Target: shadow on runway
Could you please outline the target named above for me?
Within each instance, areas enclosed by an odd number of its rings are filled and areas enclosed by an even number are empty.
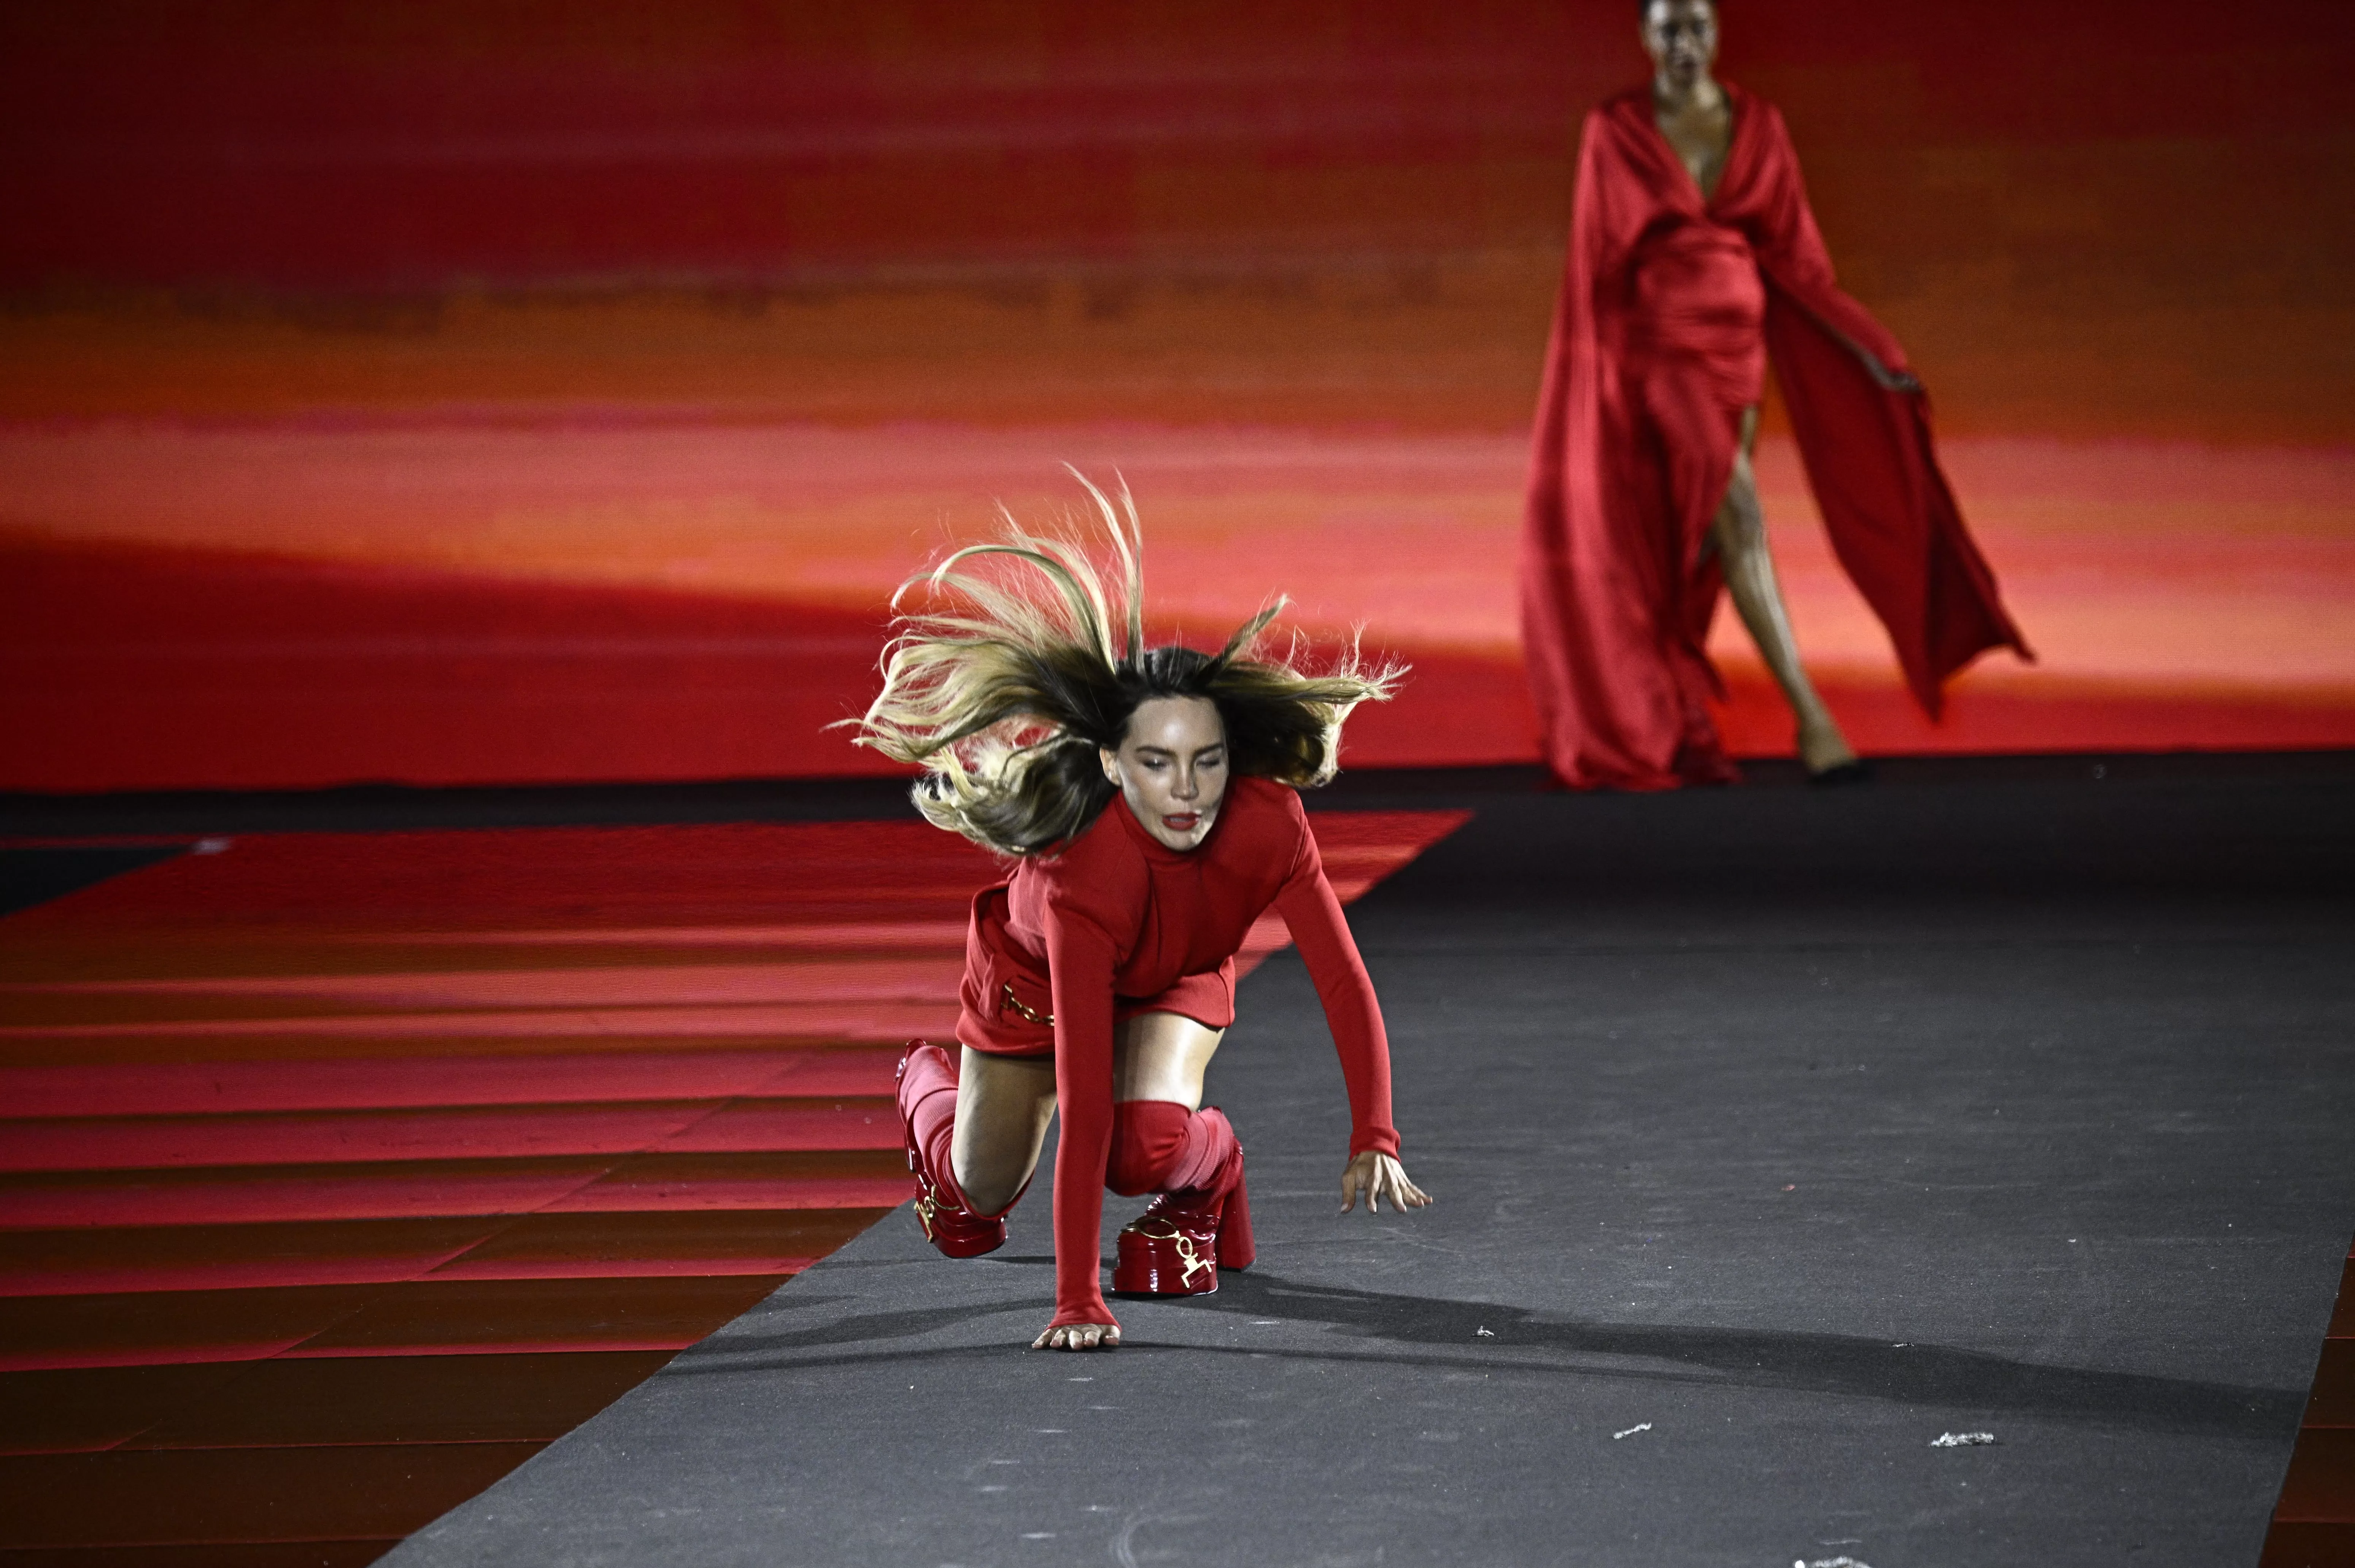
[[[1582,1320],[1518,1307],[1362,1290],[1294,1281],[1257,1269],[1226,1275],[1217,1294],[1163,1306],[1326,1328],[1340,1337],[1372,1342],[1364,1349],[1304,1349],[1295,1345],[1156,1345],[1130,1338],[1123,1354],[1186,1352],[1389,1362],[1421,1367],[1691,1382],[1879,1400],[1927,1407],[2277,1441],[2306,1403],[2304,1391],[2261,1388],[2039,1363],[1947,1346],[1806,1332]],[[1012,1344],[897,1349],[890,1345],[1005,1312],[1043,1308],[1045,1303],[1027,1293],[1020,1297],[848,1317],[803,1330],[732,1336],[708,1348],[719,1355],[675,1362],[666,1375],[847,1366],[888,1360],[965,1360],[1001,1353]],[[811,1296],[794,1302],[802,1312],[857,1299],[848,1296]],[[873,1347],[861,1354],[808,1356],[797,1352],[862,1344]],[[1001,1264],[1036,1264],[1052,1260],[1013,1256]]]

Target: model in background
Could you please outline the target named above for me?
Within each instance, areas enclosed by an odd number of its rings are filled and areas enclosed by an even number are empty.
[[[1281,914],[1313,977],[1341,1059],[1354,1129],[1340,1186],[1344,1208],[1427,1204],[1395,1157],[1387,1043],[1379,1007],[1295,792],[1333,777],[1342,721],[1359,701],[1387,698],[1397,672],[1361,670],[1353,656],[1321,677],[1252,654],[1279,602],[1240,629],[1219,654],[1144,645],[1136,517],[1089,486],[1124,568],[1120,594],[1108,593],[1084,551],[1067,539],[1025,535],[957,552],[922,582],[951,596],[953,608],[911,617],[887,660],[885,687],[861,723],[860,742],[929,771],[915,797],[926,818],[1016,860],[1011,876],[975,899],[957,1031],[962,1060],[919,1041],[900,1066],[899,1101],[924,1233],[951,1257],[992,1252],[1037,1165],[1050,1115],[1063,1121],[1054,1180],[1056,1312],[1033,1347],[1089,1350],[1120,1342],[1099,1279],[1103,1190],[1158,1196],[1121,1234],[1113,1289],[1135,1295],[1202,1294],[1254,1256],[1241,1151],[1224,1115],[1200,1106],[1206,1069],[1233,1019],[1234,958],[1254,922],[1271,908]],[[1014,566],[1015,576],[976,576],[992,557]]]
[[[1934,719],[1944,679],[1987,648],[2006,645],[2029,657],[1934,459],[1925,395],[1891,336],[1838,286],[1781,117],[1770,104],[1711,77],[1719,30],[1711,0],[1646,0],[1641,35],[1657,68],[1653,82],[1593,110],[1584,123],[1565,278],[1547,357],[1523,539],[1523,606],[1526,651],[1550,766],[1572,786],[1649,789],[1735,778],[1706,706],[1720,684],[1703,647],[1721,584],[1795,709],[1799,754],[1814,778],[1856,777],[1856,756],[1803,668],[1774,573],[1750,462],[1769,352],[1835,552],[1890,634],[1911,690]]]

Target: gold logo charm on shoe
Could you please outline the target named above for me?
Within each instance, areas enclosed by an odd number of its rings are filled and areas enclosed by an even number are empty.
[[[1141,1221],[1131,1227],[1135,1233],[1152,1240],[1171,1242],[1183,1266],[1179,1282],[1181,1286],[1189,1285],[1196,1272],[1213,1268],[1213,1260],[1199,1253],[1191,1236],[1169,1221],[1162,1220],[1156,1221],[1168,1227],[1166,1233],[1150,1230]]]

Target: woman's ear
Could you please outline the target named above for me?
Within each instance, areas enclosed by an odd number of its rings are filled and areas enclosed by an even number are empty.
[[[1112,750],[1099,747],[1100,763],[1106,779],[1116,786],[1121,786],[1123,782],[1119,769],[1117,753]]]

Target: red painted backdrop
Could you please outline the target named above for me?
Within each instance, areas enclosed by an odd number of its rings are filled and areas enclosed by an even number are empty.
[[[1196,635],[1286,588],[1314,632],[1362,623],[1424,677],[1358,731],[1359,762],[1499,761],[1531,754],[1515,662],[1510,564],[1521,447],[1556,271],[1577,114],[1641,72],[1632,5],[1595,4],[788,5],[442,4],[7,5],[0,62],[0,542],[9,752],[0,785],[56,788],[829,773],[862,763],[815,723],[858,703],[888,586],[942,541],[983,528],[993,496],[1031,507],[1068,498],[1058,460],[1126,472],[1146,510],[1164,609]],[[1729,10],[1724,69],[1785,107],[1845,279],[1903,336],[1935,394],[1956,485],[2046,664],[1973,672],[1939,730],[1903,709],[1887,652],[1826,559],[1788,450],[1769,437],[1763,475],[1804,643],[1860,740],[1891,750],[2355,742],[2355,115],[2339,84],[2355,34],[2344,7],[2311,0],[2248,18],[2209,5],[1740,1]],[[1730,629],[1731,731],[1742,750],[1779,750],[1786,723]]]

